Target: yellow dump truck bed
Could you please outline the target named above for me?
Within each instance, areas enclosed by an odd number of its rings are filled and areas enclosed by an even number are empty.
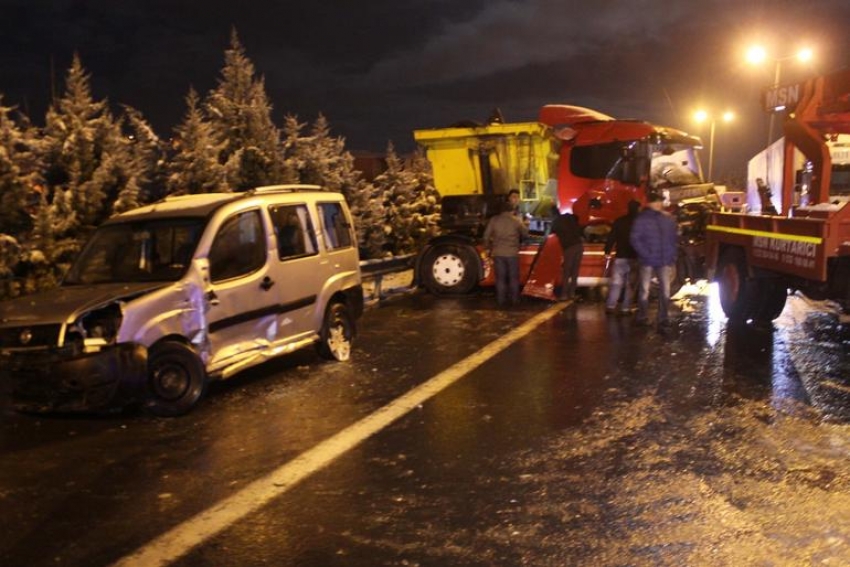
[[[427,157],[433,168],[435,187],[443,196],[492,193],[505,194],[511,189],[519,189],[523,202],[540,202],[547,198],[555,201],[556,193],[557,153],[553,148],[553,141],[546,125],[535,122],[491,124],[484,126],[414,130],[414,139],[425,148]]]

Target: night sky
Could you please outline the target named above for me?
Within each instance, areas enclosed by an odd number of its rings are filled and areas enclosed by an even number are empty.
[[[768,122],[758,103],[759,90],[773,81],[774,63],[758,70],[743,62],[747,44],[761,40],[777,58],[790,55],[803,43],[815,48],[816,61],[804,69],[790,59],[782,64],[783,79],[791,80],[850,66],[850,8],[848,0],[370,0],[363,2],[335,0],[285,1],[247,0],[0,0],[0,89],[6,105],[16,105],[41,125],[52,88],[59,92],[75,51],[91,75],[95,98],[138,107],[161,136],[167,137],[185,114],[185,96],[191,86],[203,94],[215,86],[233,27],[260,75],[264,76],[276,123],[289,113],[309,122],[321,111],[328,117],[334,134],[346,137],[348,149],[382,151],[390,139],[403,151],[413,148],[412,129],[446,126],[460,120],[483,120],[498,106],[507,121],[535,120],[539,106],[549,103],[578,104],[622,118],[639,118],[683,129],[708,139],[708,127],[695,124],[691,117],[697,106],[737,112],[734,127],[717,123],[714,178],[745,171],[746,160],[766,143]]]

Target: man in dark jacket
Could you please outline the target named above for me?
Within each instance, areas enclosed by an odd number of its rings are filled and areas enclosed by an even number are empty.
[[[648,325],[648,303],[650,282],[654,273],[659,283],[658,298],[658,309],[657,324],[661,331],[669,324],[668,308],[671,292],[671,286],[674,269],[678,253],[678,231],[676,221],[663,210],[664,195],[652,192],[648,195],[646,208],[636,217],[631,232],[630,241],[637,254],[639,263],[639,282],[637,324]]]
[[[576,215],[569,213],[560,214],[558,207],[553,207],[554,218],[550,231],[556,235],[562,248],[563,259],[562,270],[562,288],[558,299],[564,301],[574,299],[580,267],[584,249],[581,230]]]
[[[616,313],[620,296],[625,287],[625,292],[620,309],[620,314],[631,314],[631,302],[634,294],[633,281],[637,272],[637,255],[630,241],[631,230],[635,219],[640,209],[640,203],[632,199],[628,204],[628,212],[614,221],[605,245],[604,252],[607,260],[611,261],[610,257],[612,250],[616,251],[611,268],[609,288],[606,304],[606,313]]]
[[[501,206],[501,212],[490,219],[486,227],[483,237],[484,243],[493,259],[496,281],[496,289],[497,303],[502,306],[509,302],[513,304],[518,304],[520,295],[519,278],[519,251],[522,238],[528,236],[528,230],[519,218],[513,214],[513,208],[509,201],[504,201]]]

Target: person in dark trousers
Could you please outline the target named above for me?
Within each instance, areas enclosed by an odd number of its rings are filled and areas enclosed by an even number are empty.
[[[576,216],[571,213],[561,213],[557,207],[553,207],[554,219],[552,223],[551,230],[557,237],[561,246],[563,255],[562,274],[562,288],[558,300],[565,301],[575,298],[579,270],[584,250],[581,230]]]
[[[648,301],[651,281],[653,274],[658,278],[658,306],[657,325],[661,332],[669,326],[669,316],[668,312],[674,268],[678,253],[678,230],[674,218],[662,210],[664,198],[660,193],[649,192],[646,208],[638,214],[633,224],[630,241],[638,256],[639,274],[638,309],[636,323],[640,325],[649,325],[648,314]]]
[[[519,251],[522,238],[528,236],[528,230],[519,218],[513,214],[513,208],[509,201],[505,201],[502,205],[501,212],[490,219],[485,229],[484,236],[484,242],[494,262],[497,302],[501,307],[507,303],[518,304],[520,296],[519,275]]]
[[[617,307],[621,293],[624,291],[623,299],[619,310],[619,314],[631,314],[632,310],[631,304],[634,293],[633,282],[637,273],[637,255],[630,241],[632,227],[640,209],[640,202],[631,199],[628,204],[628,213],[615,220],[606,242],[604,250],[606,260],[611,261],[611,252],[615,251],[610,273],[610,280],[606,306],[606,313],[617,313]]]

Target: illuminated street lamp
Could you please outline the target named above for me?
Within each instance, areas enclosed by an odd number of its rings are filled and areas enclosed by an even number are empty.
[[[803,47],[793,54],[784,57],[772,58],[774,65],[774,78],[771,87],[778,87],[780,83],[782,63],[790,60],[795,59],[800,63],[807,63],[812,61],[814,57],[814,53],[812,49],[808,47]],[[761,65],[770,59],[767,51],[762,45],[753,45],[748,50],[746,56],[747,61],[754,65]],[[774,125],[774,114],[771,114],[769,126],[768,145],[772,142]]]
[[[694,113],[694,120],[698,123],[710,122],[709,149],[709,156],[708,177],[707,181],[713,181],[713,164],[714,142],[717,117],[712,115],[706,110],[700,109]],[[725,111],[719,118],[724,122],[731,122],[734,118],[734,113],[730,111]]]
[[[800,49],[794,54],[782,57],[772,59],[774,63],[774,80],[772,86],[778,86],[780,82],[781,68],[783,62],[795,59],[801,63],[807,63],[813,60],[814,53],[811,48],[805,47]],[[769,58],[768,53],[765,48],[759,45],[754,45],[749,48],[746,55],[747,61],[754,65],[760,65],[766,62]]]

